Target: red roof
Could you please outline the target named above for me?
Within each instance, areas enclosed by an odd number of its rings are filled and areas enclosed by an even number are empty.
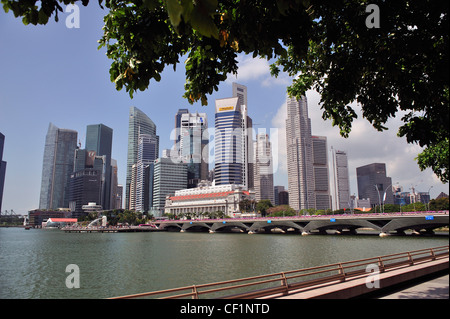
[[[49,218],[48,221],[55,222],[74,222],[74,223],[78,221],[76,218]]]

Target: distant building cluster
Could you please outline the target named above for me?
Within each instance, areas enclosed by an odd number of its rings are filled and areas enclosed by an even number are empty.
[[[128,136],[128,145],[125,188],[118,184],[118,162],[111,158],[113,130],[103,124],[87,125],[85,147],[77,142],[77,131],[61,129],[50,123],[45,143],[39,209],[30,213],[30,219],[38,221],[43,218],[72,217],[76,217],[95,211],[125,208],[158,217],[164,214],[180,215],[193,213],[208,214],[221,213],[228,216],[236,216],[247,210],[240,203],[244,201],[251,204],[251,210],[255,210],[255,203],[261,200],[269,200],[274,205],[290,205],[294,210],[369,209],[375,205],[388,204],[406,204],[419,201],[426,202],[430,200],[429,193],[404,192],[398,188],[393,188],[392,179],[386,175],[386,164],[374,163],[356,168],[358,191],[358,197],[351,194],[347,152],[331,148],[331,160],[326,136],[312,135],[307,99],[287,98],[286,139],[288,186],[274,185],[275,162],[272,137],[265,131],[255,130],[249,112],[246,86],[232,83],[232,97],[216,100],[214,126],[210,130],[207,113],[190,113],[188,109],[179,109],[175,115],[173,145],[172,149],[159,150],[160,141],[155,124],[142,110],[130,106]],[[1,160],[4,136],[0,133],[0,209],[6,163]],[[214,143],[210,143],[210,132],[214,132]],[[214,157],[210,159],[210,150],[214,148]],[[210,169],[210,162],[213,158],[214,164]],[[329,162],[334,166],[330,171]]]

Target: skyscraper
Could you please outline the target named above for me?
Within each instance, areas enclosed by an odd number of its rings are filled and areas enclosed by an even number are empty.
[[[187,164],[188,172],[188,188],[195,188],[201,180],[206,180],[208,177],[209,137],[206,133],[208,126],[206,113],[198,113],[194,114],[186,113],[181,116],[180,126],[179,149],[179,155],[183,162]]]
[[[331,209],[330,185],[329,180],[329,171],[327,151],[327,138],[324,136],[312,136],[313,156],[314,184],[314,188],[315,204],[314,208],[318,210],[324,210]]]
[[[253,172],[253,146],[251,130],[252,130],[252,122],[247,113],[246,99],[246,87],[235,83],[233,85],[233,93],[237,96],[230,98],[220,99],[216,100],[215,129],[215,185],[221,185],[234,184],[241,185],[246,189],[253,188],[254,183]]]
[[[335,182],[335,187],[336,209],[350,208],[350,186],[349,179],[348,160],[346,151],[335,150],[333,149],[334,162],[334,166],[335,176],[334,174]]]
[[[147,134],[139,134],[138,149],[138,156],[136,166],[136,183],[135,187],[136,191],[135,198],[135,210],[141,212],[145,212],[149,210],[152,205],[153,179],[153,166],[158,154],[157,146],[158,146],[157,140],[154,136]]]
[[[379,204],[394,204],[392,188],[392,182],[391,178],[386,176],[386,167],[385,163],[373,163],[371,164],[356,168],[357,175],[358,195],[360,199],[365,198],[369,198],[372,206],[375,206]],[[382,199],[386,196],[384,200]]]
[[[254,189],[254,165],[253,160],[254,156],[253,143],[253,126],[251,117],[248,116],[248,108],[247,91],[247,87],[243,85],[233,82],[232,87],[232,97],[238,97],[238,103],[241,107],[242,113],[242,123],[241,127],[243,131],[244,147],[243,155],[244,155],[243,178],[243,183],[247,189]]]
[[[156,135],[156,126],[150,118],[143,112],[135,107],[130,107],[129,122],[128,142],[127,165],[127,169],[125,191],[125,207],[127,210],[130,206],[130,187],[132,179],[132,166],[137,163],[138,149],[138,142],[139,134],[148,134],[156,138],[157,142],[157,153],[159,153],[159,136]]]
[[[187,164],[172,158],[158,158],[154,163],[153,205],[152,211],[155,216],[161,216],[164,210],[167,195],[173,195],[175,191],[187,188]]]
[[[0,213],[1,215],[2,202],[4,187],[5,178],[6,172],[6,163],[7,162],[3,161],[3,153],[5,137],[1,132],[0,135]]]
[[[308,114],[307,97],[303,97],[299,100],[292,98],[287,98],[286,142],[287,152],[288,179],[289,201],[291,207],[296,210],[314,208],[315,204],[314,192],[313,159],[311,124]]]
[[[102,177],[102,196],[101,203],[96,203],[102,205],[103,209],[111,209],[111,192],[112,186],[111,181],[112,173],[111,162],[112,146],[113,130],[107,126],[103,124],[96,124],[92,125],[88,125],[86,132],[86,143],[85,147],[87,151],[95,151],[96,156],[105,156],[105,170]]]
[[[273,164],[271,144],[269,140],[269,135],[261,133],[256,136],[256,140],[254,143],[254,162],[253,160],[254,168],[254,184],[256,200],[259,201],[265,199],[269,199],[274,206],[275,204],[274,190],[273,179]]]
[[[72,130],[64,129],[60,129],[50,122],[46,139],[43,160],[43,164],[41,185],[39,209],[50,209],[65,208],[69,207],[69,180],[74,164],[74,156],[77,145],[77,132]]]

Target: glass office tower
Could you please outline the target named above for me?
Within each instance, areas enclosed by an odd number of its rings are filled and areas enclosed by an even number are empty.
[[[75,151],[77,147],[77,132],[72,130],[65,129],[61,129],[50,123],[46,139],[43,160],[43,164],[41,185],[39,209],[46,209],[69,208],[69,180],[73,168]]]
[[[101,206],[106,210],[111,209],[111,173],[112,175],[111,163],[112,145],[113,131],[114,130],[103,124],[95,124],[93,125],[88,125],[86,132],[86,143],[85,147],[87,151],[95,151],[97,156],[105,156],[105,169],[104,176],[102,177],[103,183]]]
[[[125,208],[129,210],[130,204],[130,187],[132,180],[132,167],[137,163],[138,155],[138,142],[139,134],[148,134],[156,138],[157,144],[157,153],[159,153],[159,136],[156,135],[156,126],[152,120],[143,112],[135,107],[130,107],[129,122],[128,143],[127,166],[126,182],[125,195]]]

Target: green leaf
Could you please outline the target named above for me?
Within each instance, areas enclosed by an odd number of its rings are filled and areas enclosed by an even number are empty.
[[[180,4],[178,0],[166,0],[166,5],[170,21],[176,29],[181,21],[181,15],[183,12],[183,8],[181,4]]]

